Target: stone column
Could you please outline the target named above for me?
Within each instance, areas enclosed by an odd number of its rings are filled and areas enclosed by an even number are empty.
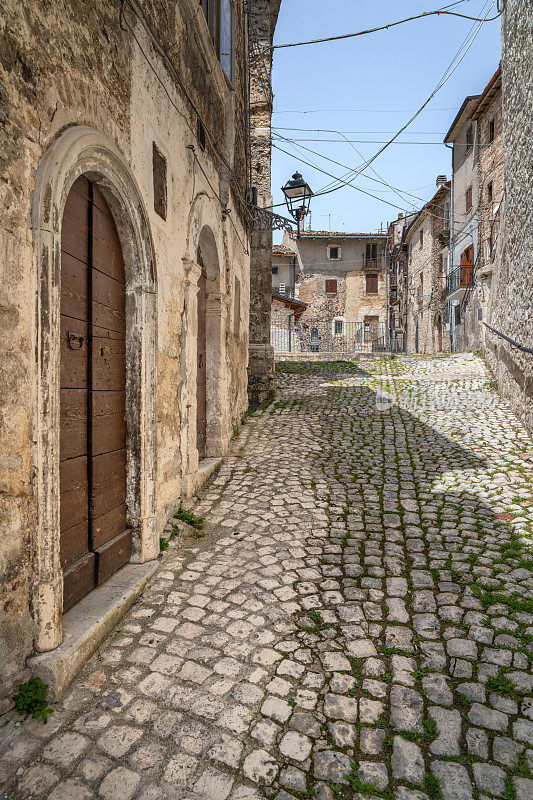
[[[250,60],[250,121],[252,186],[257,190],[257,204],[262,207],[271,207],[271,130],[272,96],[270,85],[272,61],[271,45],[280,4],[280,0],[254,0],[250,3],[249,22]],[[272,232],[254,232],[251,237],[250,286],[250,320],[248,386],[249,402],[253,407],[272,396],[274,389],[274,350],[270,342],[272,252]]]

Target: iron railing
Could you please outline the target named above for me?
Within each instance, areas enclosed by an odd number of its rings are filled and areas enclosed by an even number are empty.
[[[271,343],[276,353],[320,353],[347,354],[361,352],[388,351],[389,347],[385,323],[373,322],[347,322],[343,320],[310,320],[295,322],[293,318],[281,321],[272,319],[271,328]]]
[[[474,269],[473,265],[462,265],[454,270],[447,276],[446,285],[446,293],[449,294],[460,288],[466,289],[474,284]]]

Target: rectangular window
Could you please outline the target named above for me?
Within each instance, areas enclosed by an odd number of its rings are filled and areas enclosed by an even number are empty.
[[[467,189],[465,197],[465,204],[466,212],[468,213],[472,208],[472,186],[471,186]]]
[[[273,275],[277,275],[278,273],[278,267],[276,266],[274,267],[272,267],[272,273]]]
[[[378,294],[378,275],[369,273],[365,275],[366,287],[366,294]]]
[[[197,119],[197,129],[196,133],[198,142],[201,150],[205,150],[206,144],[206,134],[204,126],[202,122],[198,116]]]
[[[466,143],[467,153],[473,146],[474,140],[473,127],[474,126],[470,125],[467,131],[466,138]]]
[[[454,306],[454,322],[455,326],[458,326],[461,322],[461,318],[460,307],[461,306],[458,305]]]
[[[166,159],[153,142],[153,182],[154,204],[154,209],[159,216],[166,221],[167,213],[167,164]]]
[[[339,248],[337,247],[329,247],[329,258],[335,260],[339,259],[340,255],[339,254]]]
[[[241,301],[241,287],[239,279],[235,278],[234,310],[234,330],[235,336],[239,336],[240,334]]]
[[[419,233],[419,239],[420,247],[423,247],[423,229],[421,229]]]
[[[366,260],[366,267],[377,267],[377,244],[373,243],[366,245],[366,252],[365,256]]]
[[[492,202],[493,198],[493,183],[492,181],[488,183],[487,188],[487,198],[488,202]]]
[[[211,39],[222,67],[229,81],[233,84],[234,76],[235,28],[233,0],[200,0],[200,4],[209,28]]]
[[[234,24],[233,3],[229,0],[220,0],[220,41],[219,56],[221,65],[229,81],[233,84],[234,74]]]
[[[334,325],[334,331],[335,335],[342,335],[343,331],[343,324],[342,320],[335,320]]]
[[[490,120],[489,125],[489,144],[491,144],[494,142],[495,134],[495,120],[494,118]]]
[[[327,279],[325,282],[325,290],[326,294],[336,294],[337,292],[337,280],[331,279]]]

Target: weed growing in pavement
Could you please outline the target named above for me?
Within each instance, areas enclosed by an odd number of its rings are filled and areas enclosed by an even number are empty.
[[[198,531],[202,530],[204,526],[205,518],[203,517],[198,517],[192,512],[187,510],[180,506],[180,507],[174,515],[174,518],[178,519],[184,522]]]
[[[18,692],[13,696],[13,701],[19,714],[23,715],[29,712],[34,719],[40,718],[46,725],[48,716],[55,712],[48,705],[47,696],[48,686],[40,678],[36,677],[18,687]]]
[[[486,683],[486,687],[487,691],[496,693],[506,697],[512,697],[517,698],[521,697],[522,693],[509,678],[505,673],[504,669],[500,667],[497,674],[489,677]]]

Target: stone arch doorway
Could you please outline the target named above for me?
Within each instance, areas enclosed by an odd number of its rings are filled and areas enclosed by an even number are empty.
[[[37,651],[51,650],[62,642],[63,580],[60,506],[61,342],[62,221],[70,190],[81,175],[97,189],[114,222],[124,265],[124,295],[126,326],[124,347],[126,432],[126,529],[131,530],[131,559],[140,562],[156,558],[159,551],[155,511],[156,459],[156,294],[157,287],[153,246],[141,195],[126,163],[114,144],[93,129],[85,126],[74,126],[67,129],[51,144],[42,157],[36,174],[32,208],[33,249],[37,291],[36,336],[37,372],[35,405],[34,488],[37,511],[34,553],[34,584],[32,602],[36,630],[35,641]],[[71,343],[76,347],[82,334],[72,329]]]
[[[101,191],[83,175],[76,179],[67,196],[61,225],[60,346],[60,556],[63,573],[63,612],[128,562],[131,556],[132,533],[127,524],[126,488],[127,444],[126,409],[126,341],[125,270],[120,242],[112,213]]]
[[[207,278],[200,251],[197,260],[201,271],[198,280],[197,303],[197,359],[196,382],[196,444],[200,461],[206,457],[207,447],[207,359],[206,324]]]

